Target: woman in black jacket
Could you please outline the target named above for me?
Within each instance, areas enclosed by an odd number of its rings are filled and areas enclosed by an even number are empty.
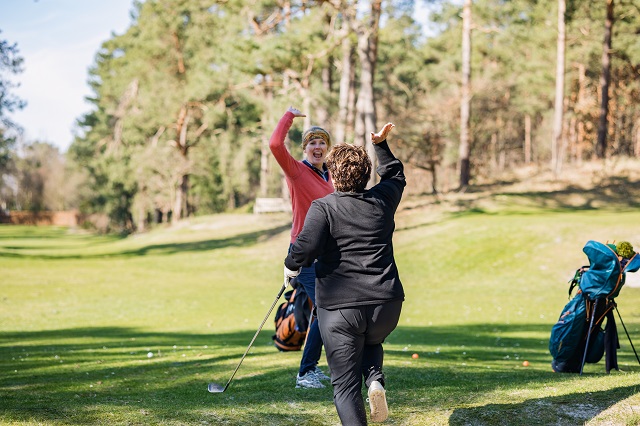
[[[372,422],[383,422],[388,415],[384,385],[382,341],[397,327],[404,295],[393,254],[392,238],[395,227],[394,216],[406,184],[402,163],[392,155],[385,138],[395,125],[387,123],[379,133],[370,133],[379,163],[377,171],[382,181],[367,191],[365,188],[371,174],[371,162],[364,148],[342,144],[335,147],[327,158],[327,164],[334,183],[335,192],[313,202],[307,214],[303,228],[285,260],[285,275],[293,277],[301,267],[310,265],[316,258],[316,304],[321,334],[324,342],[334,391],[334,403],[343,425],[367,425],[367,419],[361,391],[363,377],[368,390]]]

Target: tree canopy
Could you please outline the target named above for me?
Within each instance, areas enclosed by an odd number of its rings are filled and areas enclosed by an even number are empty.
[[[5,39],[0,39],[0,179],[7,170],[11,157],[12,152],[11,149],[15,141],[15,134],[11,132],[20,129],[10,118],[8,114],[25,107],[26,103],[12,92],[18,86],[11,78],[12,75],[19,74],[22,70],[23,59],[19,54],[19,50],[16,43],[11,43]]]
[[[558,144],[553,144],[554,101],[556,94],[558,0],[475,0],[470,2],[469,51],[464,55],[462,5],[461,1],[419,1],[429,6],[432,30],[428,35],[414,17],[415,1],[293,0],[150,0],[133,2],[133,23],[127,31],[104,42],[89,73],[93,108],[77,121],[81,131],[67,153],[86,178],[77,202],[87,212],[101,212],[109,215],[112,229],[132,231],[160,221],[176,221],[188,215],[249,207],[256,196],[279,196],[283,193],[281,173],[265,146],[276,122],[290,104],[307,113],[304,123],[295,122],[288,139],[293,155],[300,155],[300,134],[308,125],[324,125],[340,142],[366,144],[366,136],[379,122],[394,121],[399,155],[411,169],[428,173],[416,191],[448,191],[458,187],[462,151],[466,157],[466,178],[472,184],[487,175],[527,164],[549,164],[554,154],[557,161],[578,162],[600,155],[597,141],[602,100],[603,50],[608,10],[605,2],[566,0],[566,13],[560,13],[566,33]],[[613,11],[604,156],[640,156],[640,51],[637,34],[640,30],[640,0],[620,0]],[[14,72],[20,68],[14,45],[2,43],[3,65]],[[468,137],[461,138],[461,111],[468,111]],[[466,66],[470,70],[467,90],[461,79]],[[20,106],[18,99],[3,105],[0,111]],[[461,151],[461,139],[469,146]]]

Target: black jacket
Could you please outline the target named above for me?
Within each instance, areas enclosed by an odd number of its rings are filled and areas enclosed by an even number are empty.
[[[395,227],[394,216],[406,184],[402,163],[393,156],[386,141],[374,146],[379,162],[377,171],[382,180],[376,185],[363,193],[335,192],[313,202],[307,214],[303,228],[285,260],[287,268],[295,270],[303,266],[310,266],[316,258],[316,304],[325,309],[334,309],[352,306],[376,304],[404,299],[404,292],[400,281],[393,254],[392,238]]]

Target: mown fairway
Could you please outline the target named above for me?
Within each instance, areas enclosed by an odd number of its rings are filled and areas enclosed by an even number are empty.
[[[338,425],[330,390],[294,390],[300,353],[279,353],[271,344],[273,324],[271,317],[225,394],[207,394],[207,382],[226,383],[279,290],[289,231],[289,216],[238,214],[196,218],[175,229],[161,229],[124,239],[92,235],[59,228],[0,227],[0,424]],[[590,238],[600,241],[627,239],[640,249],[640,212],[631,200],[621,206],[528,195],[500,196],[470,202],[460,199],[444,207],[427,198],[405,199],[398,215],[395,250],[407,296],[400,324],[385,345],[390,414],[389,425],[634,425],[640,423],[640,367],[619,322],[621,348],[618,352],[621,371],[606,375],[603,362],[586,366],[584,376],[553,374],[547,347],[550,330],[567,300],[567,281],[577,267],[588,263],[581,249]],[[619,309],[635,345],[640,350],[640,288],[625,286],[617,300]]]

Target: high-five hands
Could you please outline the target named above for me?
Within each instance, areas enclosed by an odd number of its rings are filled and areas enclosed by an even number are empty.
[[[390,132],[395,126],[392,122],[387,122],[378,133],[371,132],[371,140],[373,144],[377,144],[382,142],[387,139],[387,137]]]
[[[292,106],[290,106],[287,111],[293,113],[294,115],[294,117],[306,117],[306,115],[297,109]]]

